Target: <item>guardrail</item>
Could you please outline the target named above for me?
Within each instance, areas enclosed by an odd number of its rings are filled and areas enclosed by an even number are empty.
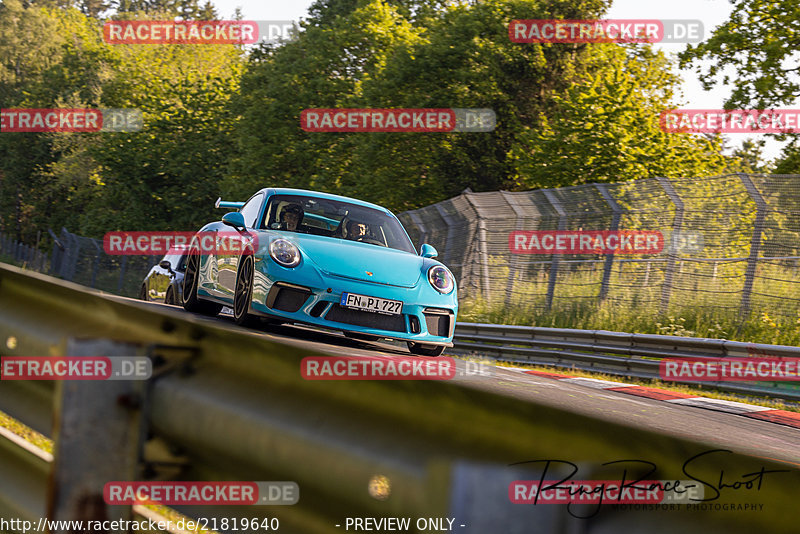
[[[661,335],[636,334],[598,330],[585,330],[471,323],[460,322],[456,324],[454,348],[459,351],[476,352],[499,360],[584,370],[612,375],[661,380],[659,372],[660,360],[666,358],[709,358],[763,356],[800,358],[800,347],[747,343],[734,341]],[[743,394],[800,400],[800,387],[793,382],[768,382],[750,383],[715,381],[695,382],[677,381],[699,387],[708,387]]]
[[[176,309],[114,297],[42,275],[0,264],[0,356],[149,356],[155,372],[149,381],[0,382],[0,410],[54,439],[53,455],[48,455],[5,431],[0,434],[0,518],[71,520],[129,519],[136,512],[129,506],[107,506],[103,500],[103,485],[112,480],[233,480],[296,481],[301,500],[293,506],[175,507],[193,518],[278,517],[281,533],[342,533],[346,517],[455,518],[454,530],[467,534],[494,532],[521,534],[535,527],[547,533],[610,531],[665,533],[672,530],[738,533],[761,529],[774,533],[797,531],[793,513],[800,472],[789,464],[737,453],[710,458],[693,472],[696,477],[713,481],[722,471],[752,473],[762,468],[787,470],[787,476],[771,479],[757,494],[748,493],[748,502],[768,502],[769,514],[751,514],[711,509],[685,513],[654,513],[647,521],[639,514],[607,509],[590,519],[574,519],[565,506],[511,505],[508,495],[510,482],[542,477],[541,465],[510,465],[540,458],[569,458],[581,463],[587,478],[603,479],[602,462],[624,458],[645,458],[659,465],[659,479],[686,479],[679,467],[691,456],[711,448],[708,444],[590,417],[565,408],[542,404],[497,388],[491,378],[456,378],[450,381],[306,381],[300,375],[302,357],[332,352],[301,341],[274,341],[264,334],[186,314]],[[370,493],[369,486],[380,475],[384,493]]]

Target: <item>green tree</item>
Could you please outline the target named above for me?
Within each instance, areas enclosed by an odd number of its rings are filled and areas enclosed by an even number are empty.
[[[3,108],[36,107],[48,107],[48,100],[42,97],[41,88],[46,86],[49,74],[60,65],[68,35],[60,31],[63,27],[50,9],[32,6],[27,8],[17,0],[8,0],[0,5],[0,102]],[[39,183],[31,180],[31,175],[38,166],[52,161],[53,157],[48,139],[41,135],[29,133],[0,133],[0,229],[14,232],[17,239],[30,238],[28,227],[31,213],[35,211],[32,201],[36,196]]]
[[[800,29],[796,23],[800,18],[800,5],[794,0],[730,0],[734,7],[730,18],[714,30],[710,38],[700,44],[688,46],[680,56],[682,68],[686,68],[695,63],[694,68],[705,88],[709,89],[719,83],[733,88],[733,92],[725,103],[726,109],[743,108],[766,109],[779,105],[793,104],[800,95],[800,79],[797,75],[800,68],[797,64],[796,51],[800,46]],[[704,65],[700,60],[708,60]]]
[[[546,113],[541,125],[527,127],[522,141],[514,150],[520,180],[528,187],[555,187],[594,182],[617,182],[649,177],[707,176],[724,172],[725,165],[719,138],[682,134],[666,133],[660,129],[659,118],[662,111],[674,107],[673,92],[678,83],[667,58],[647,45],[624,47],[612,44],[597,44],[588,50],[588,61],[575,76],[575,83],[553,97],[554,106]]]
[[[229,157],[230,133],[235,121],[228,107],[229,99],[239,91],[239,82],[244,64],[242,48],[231,45],[118,45],[114,47],[114,76],[103,85],[103,97],[106,107],[141,109],[144,117],[144,128],[138,133],[104,133],[98,143],[90,148],[90,153],[101,168],[102,193],[89,208],[90,217],[81,226],[84,232],[97,235],[113,229],[160,229],[191,230],[205,223],[213,213],[213,200],[217,197]]]
[[[742,142],[741,147],[734,149],[730,158],[729,169],[732,172],[756,173],[769,174],[774,170],[774,163],[769,161],[765,161],[764,156],[765,140],[762,139],[758,140],[748,139]]]
[[[681,68],[693,68],[706,90],[720,84],[732,87],[732,93],[723,105],[727,109],[771,109],[776,107],[796,105],[800,96],[800,67],[797,61],[796,51],[800,45],[800,30],[797,23],[800,18],[800,4],[795,0],[730,0],[734,7],[729,19],[714,30],[708,39],[697,45],[690,45],[680,54]],[[780,140],[791,140],[778,159],[776,171],[786,173],[800,173],[800,153],[797,149],[797,134],[784,134],[775,136]]]
[[[118,14],[129,13],[144,13],[154,19],[160,18],[167,20],[178,18],[185,20],[217,20],[219,16],[212,3],[208,0],[201,6],[198,0],[111,0],[110,4]],[[97,2],[101,0],[82,0]]]
[[[258,185],[294,185],[353,195],[379,202],[398,210],[428,204],[471,187],[475,190],[519,187],[509,154],[520,131],[550,105],[549,96],[554,89],[568,86],[567,66],[582,59],[582,46],[519,45],[508,40],[508,23],[515,18],[589,18],[600,15],[606,6],[603,1],[570,2],[497,1],[441,6],[439,2],[419,3],[411,12],[427,16],[404,16],[404,7],[378,1],[357,3],[333,2],[324,4],[336,12],[317,13],[295,42],[254,53],[241,98],[242,129],[229,192],[240,197]],[[304,133],[299,127],[299,113],[309,107],[477,107],[494,109],[500,121],[497,130],[490,134],[379,134]]]
[[[144,112],[144,129],[137,133],[11,133],[0,135],[0,224],[30,241],[37,229],[66,226],[72,231],[97,236],[114,229],[192,229],[207,221],[228,159],[228,134],[235,121],[227,109],[228,99],[237,92],[243,63],[243,49],[232,45],[110,45],[103,43],[100,22],[74,9],[23,8],[18,4],[0,11],[0,61],[4,107],[134,108]],[[42,39],[31,46],[25,39],[13,40],[17,35],[38,32],[54,39]]]
[[[800,141],[795,140],[784,148],[781,155],[775,162],[774,172],[778,174],[800,174]]]

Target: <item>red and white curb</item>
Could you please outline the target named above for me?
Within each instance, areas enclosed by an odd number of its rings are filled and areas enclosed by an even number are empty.
[[[690,406],[744,416],[749,418],[763,420],[796,428],[800,428],[800,413],[774,409],[766,407],[681,393],[655,388],[633,385],[610,381],[588,378],[576,377],[559,373],[504,367],[504,369],[513,370],[536,376],[554,379],[593,388],[618,392],[676,404]]]

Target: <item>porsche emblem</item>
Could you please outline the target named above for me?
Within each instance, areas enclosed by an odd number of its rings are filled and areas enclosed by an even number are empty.
[[[373,272],[367,271],[366,270],[366,274],[370,276],[373,276]]]

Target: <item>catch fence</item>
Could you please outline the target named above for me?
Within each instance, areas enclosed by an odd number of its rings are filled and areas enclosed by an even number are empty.
[[[52,230],[48,230],[53,242],[52,249],[49,254],[17,241],[11,236],[0,232],[0,261],[11,261],[27,269],[48,274],[89,287],[128,297],[137,297],[145,275],[160,260],[162,256],[151,256],[110,255],[104,252],[102,240],[79,236],[63,228],[57,236]]]
[[[432,243],[439,251],[439,259],[451,268],[459,283],[459,296],[463,302],[481,300],[489,305],[523,310],[587,310],[601,302],[611,307],[673,313],[689,308],[737,315],[743,320],[755,314],[797,319],[800,302],[800,175],[732,175],[698,178],[657,178],[610,184],[595,184],[520,192],[465,192],[455,198],[398,215],[415,241]],[[49,231],[54,243],[49,256],[0,233],[0,255],[32,269],[91,287],[127,296],[137,296],[144,277],[160,256],[115,256],[104,253],[101,240],[78,236],[63,229],[59,235]],[[659,232],[663,237],[663,249],[656,253],[638,254],[601,253],[554,254],[532,247],[514,248],[514,235],[534,232],[640,231]]]
[[[482,299],[490,305],[539,310],[573,310],[596,306],[598,302],[620,307],[669,312],[690,308],[705,308],[746,318],[754,313],[797,318],[800,290],[800,175],[731,175],[697,178],[657,178],[610,184],[595,184],[520,192],[475,193],[468,190],[454,198],[399,215],[415,242],[433,244],[440,253],[439,259],[451,268],[459,282],[460,297]],[[637,254],[554,254],[523,239],[523,247],[516,249],[513,236],[532,231],[640,231],[661,232],[664,248],[657,253]]]

